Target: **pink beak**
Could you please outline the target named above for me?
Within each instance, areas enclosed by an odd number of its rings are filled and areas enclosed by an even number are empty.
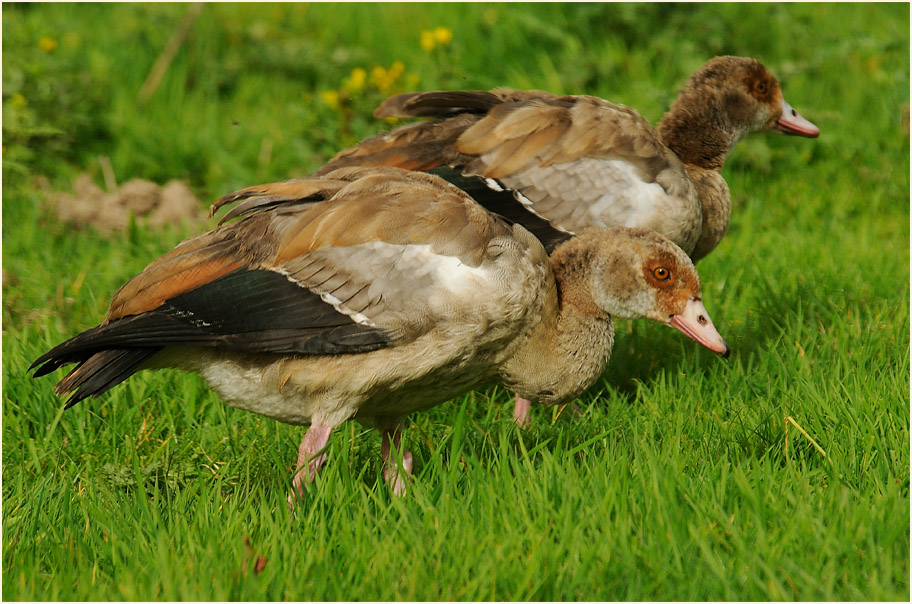
[[[692,297],[687,303],[683,312],[671,317],[670,325],[702,345],[726,358],[730,355],[730,347],[716,330],[701,300]]]
[[[786,134],[812,138],[816,138],[820,132],[819,128],[809,121],[804,118],[786,102],[783,97],[781,104],[782,114],[777,122],[776,128]]]

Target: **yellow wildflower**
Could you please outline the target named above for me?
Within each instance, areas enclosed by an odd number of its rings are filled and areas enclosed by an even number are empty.
[[[376,66],[372,69],[370,78],[373,85],[381,92],[388,93],[392,86],[395,80],[395,75],[385,68],[381,66]]]
[[[387,70],[383,67],[378,65],[372,68],[370,75],[370,79],[371,83],[377,86],[386,78]]]
[[[20,93],[14,93],[10,99],[10,106],[14,108],[19,109],[25,108],[28,104],[24,96]]]
[[[323,102],[328,106],[333,109],[338,109],[340,105],[340,96],[338,91],[334,90],[328,90],[321,93],[320,96]]]
[[[436,41],[435,36],[433,31],[427,30],[423,30],[421,33],[420,43],[422,48],[427,52],[431,52],[436,46]]]
[[[388,71],[389,76],[393,81],[397,80],[403,74],[405,70],[405,66],[402,62],[397,60],[393,63]]]
[[[433,33],[435,40],[439,45],[443,46],[448,45],[452,41],[453,37],[453,33],[451,29],[444,26],[436,27]]]
[[[57,40],[49,36],[45,36],[39,39],[38,44],[39,48],[43,51],[49,53],[55,50],[58,46]]]
[[[363,68],[354,68],[351,72],[350,77],[347,82],[347,87],[353,92],[362,91],[366,83],[367,73]]]

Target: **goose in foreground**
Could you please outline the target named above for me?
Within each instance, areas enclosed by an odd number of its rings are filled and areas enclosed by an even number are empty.
[[[712,59],[692,75],[656,129],[634,109],[591,96],[560,96],[537,90],[441,91],[402,94],[388,99],[374,112],[377,117],[433,117],[436,121],[413,124],[368,139],[339,153],[315,174],[350,165],[385,165],[417,170],[435,170],[465,190],[487,208],[527,227],[550,249],[587,227],[629,226],[653,229],[681,247],[695,263],[713,250],[727,232],[731,207],[730,192],[721,174],[725,158],[737,142],[750,132],[774,129],[790,135],[816,138],[820,129],[799,115],[786,101],[777,80],[757,59],[723,56]]]
[[[413,459],[399,439],[408,414],[435,406],[476,387],[499,381],[527,399],[552,405],[573,399],[596,380],[608,361],[613,341],[612,316],[649,318],[675,328],[714,351],[726,355],[729,348],[713,326],[702,303],[700,281],[687,255],[662,236],[643,229],[594,229],[564,242],[549,255],[527,230],[486,211],[463,192],[432,175],[389,168],[343,168],[325,176],[250,187],[217,200],[212,209],[238,202],[213,231],[191,238],[153,262],[116,292],[104,322],[49,350],[31,365],[37,377],[74,362],[78,365],[57,384],[57,393],[70,395],[67,406],[107,391],[140,369],[169,367],[198,372],[227,404],[291,424],[310,426],[300,445],[291,504],[320,471],[331,429],[351,418],[382,432],[383,475],[397,495],[404,490]]]

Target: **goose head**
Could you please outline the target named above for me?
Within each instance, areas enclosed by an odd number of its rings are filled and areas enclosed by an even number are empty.
[[[600,309],[615,317],[630,318],[647,318],[672,327],[707,348],[725,357],[729,355],[731,349],[716,329],[703,304],[701,282],[692,262],[680,248],[659,234],[645,229],[622,228],[609,230],[624,230],[625,237],[612,236],[601,237],[591,274],[593,300]]]

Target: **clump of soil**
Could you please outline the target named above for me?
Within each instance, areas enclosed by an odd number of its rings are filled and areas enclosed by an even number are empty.
[[[72,192],[50,192],[48,197],[50,205],[60,220],[79,226],[90,226],[103,233],[125,230],[129,224],[131,214],[138,223],[151,227],[157,227],[173,223],[204,224],[207,217],[206,209],[194,195],[185,181],[172,180],[162,186],[147,180],[133,179],[124,183],[112,192],[107,192],[97,186],[88,174],[82,174],[76,179]]]

